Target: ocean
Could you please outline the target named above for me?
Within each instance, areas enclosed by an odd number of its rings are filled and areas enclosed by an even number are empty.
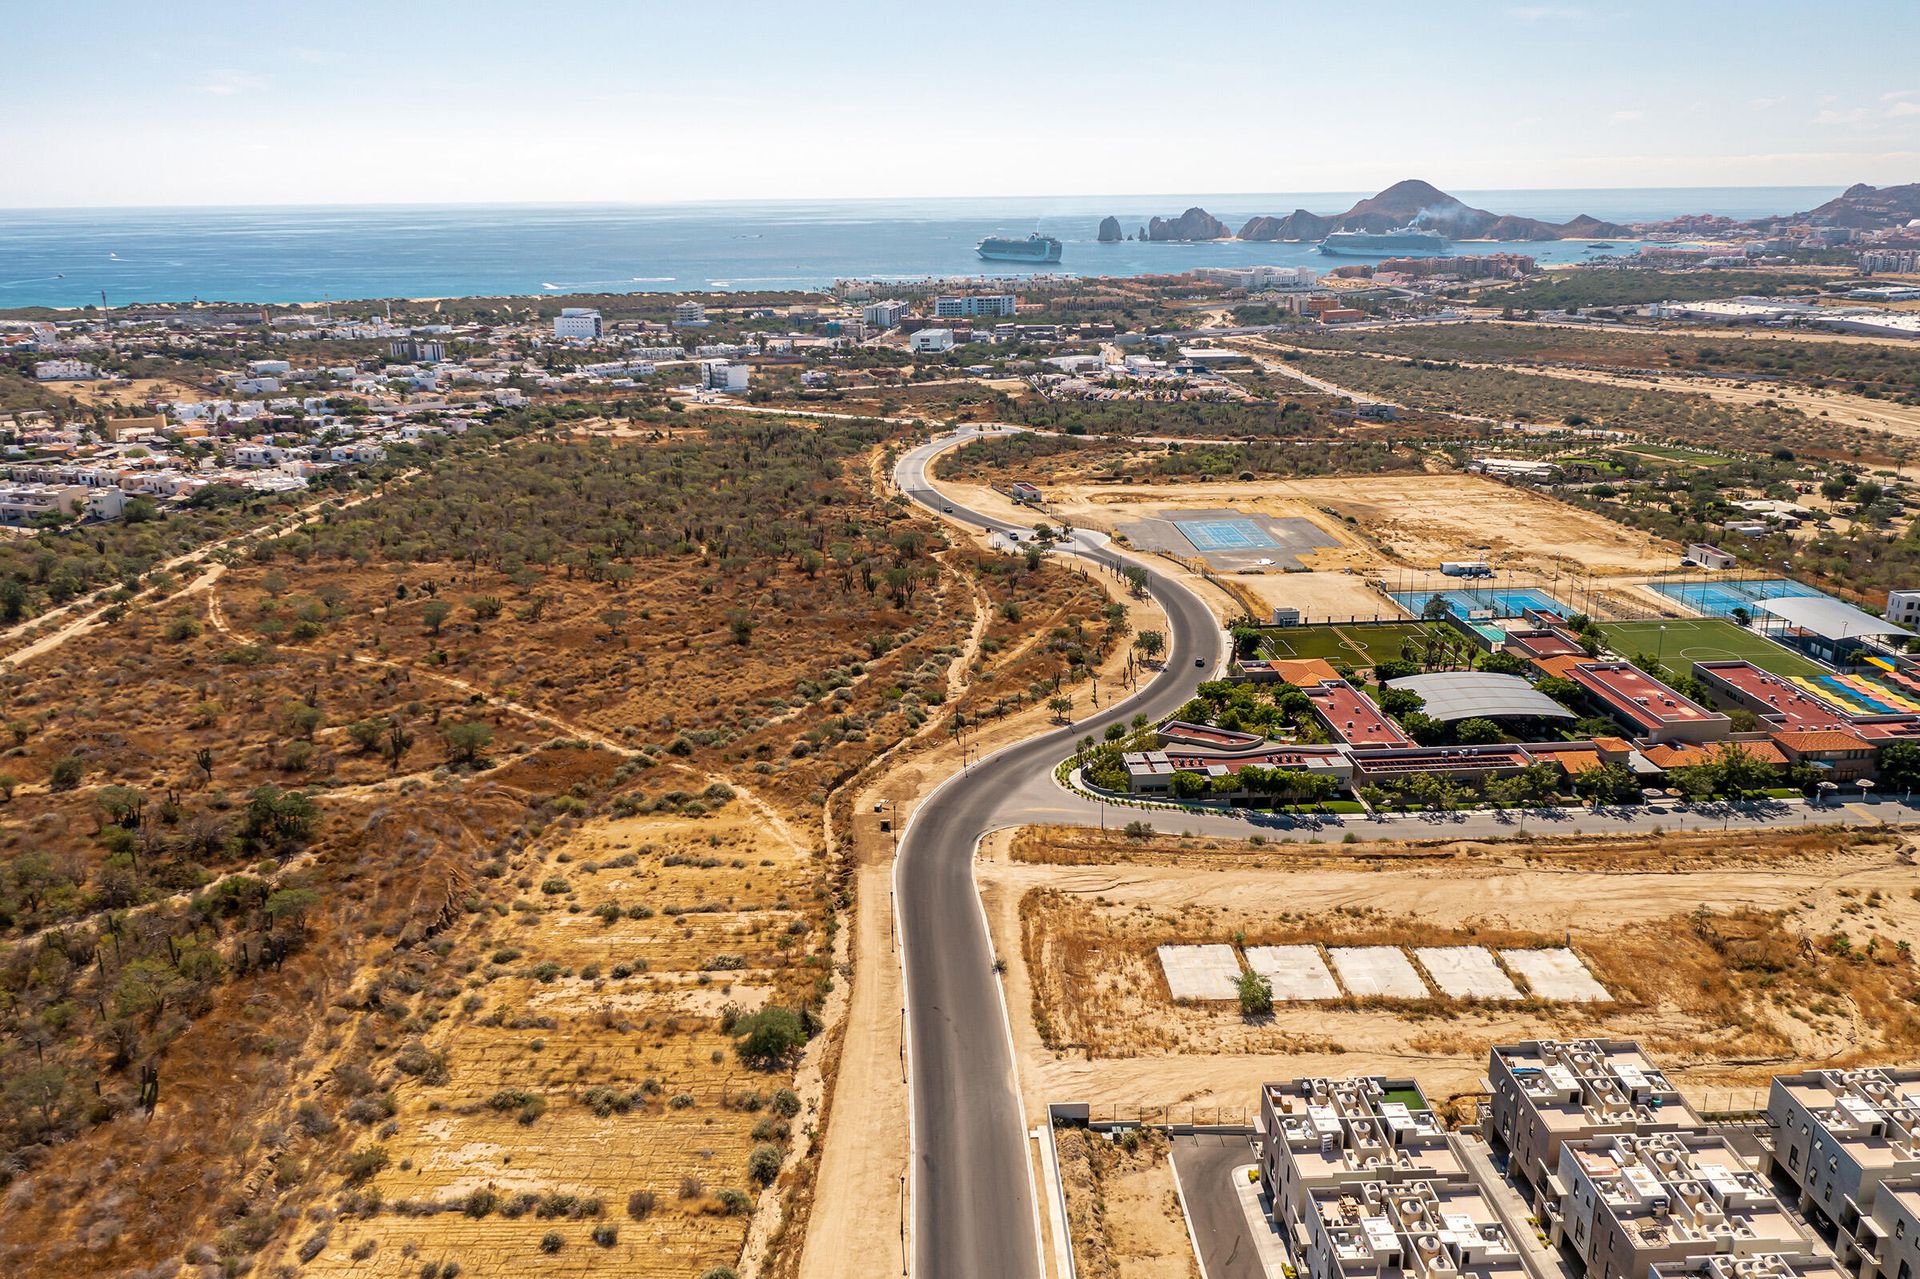
[[[0,308],[153,302],[215,301],[281,303],[397,297],[530,295],[575,292],[749,291],[818,288],[838,278],[902,278],[955,275],[1020,276],[1034,268],[978,260],[973,248],[981,236],[1041,231],[1065,242],[1059,274],[1120,276],[1180,272],[1200,266],[1334,264],[1308,244],[1095,242],[1098,220],[1114,214],[1128,233],[1197,204],[1235,228],[1253,215],[1342,211],[1367,193],[1330,193],[911,200],[764,201],[663,205],[358,206],[0,210]],[[1581,213],[1616,222],[1645,221],[1698,212],[1746,218],[1806,210],[1839,193],[1829,186],[1768,188],[1458,191],[1458,199],[1495,212],[1562,221]],[[1588,241],[1459,245],[1459,253],[1524,251],[1547,265],[1580,261],[1596,252]]]

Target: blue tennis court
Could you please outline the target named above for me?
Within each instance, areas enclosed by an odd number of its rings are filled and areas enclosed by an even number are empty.
[[[1196,549],[1204,553],[1275,548],[1280,545],[1254,521],[1246,519],[1177,521],[1175,526]]]
[[[1415,616],[1423,616],[1429,601],[1437,597],[1445,601],[1448,609],[1463,619],[1480,610],[1490,610],[1495,617],[1519,617],[1528,609],[1562,612],[1563,606],[1547,593],[1531,588],[1489,588],[1478,589],[1468,588],[1437,592],[1424,591],[1395,593],[1393,598]]]
[[[1753,613],[1755,604],[1763,600],[1783,598],[1832,598],[1824,592],[1790,579],[1767,579],[1714,581],[1655,582],[1649,584],[1650,589],[1688,606],[1704,616],[1727,617],[1737,608]]]

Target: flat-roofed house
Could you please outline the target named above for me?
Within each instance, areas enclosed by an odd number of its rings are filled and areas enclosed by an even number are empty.
[[[1568,1244],[1584,1263],[1587,1279],[1646,1279],[1652,1266],[1688,1262],[1707,1255],[1744,1259],[1768,1254],[1803,1255],[1813,1249],[1813,1238],[1774,1197],[1769,1186],[1724,1137],[1703,1131],[1643,1134],[1611,1134],[1562,1145],[1558,1178],[1566,1190],[1548,1233],[1553,1242]]]
[[[1306,1270],[1311,1279],[1537,1279],[1486,1193],[1470,1182],[1421,1180],[1403,1183],[1368,1182],[1345,1188],[1328,1188],[1312,1193],[1307,1220]]]
[[[1261,1090],[1260,1172],[1272,1200],[1275,1220],[1301,1244],[1305,1243],[1305,1218],[1313,1192],[1370,1182],[1464,1180],[1466,1171],[1415,1081],[1377,1076],[1358,1076],[1344,1079],[1306,1078],[1264,1085]]]
[[[1531,1040],[1492,1048],[1489,1059],[1490,1135],[1509,1150],[1509,1170],[1532,1190],[1535,1203],[1542,1212],[1560,1195],[1553,1183],[1563,1144],[1609,1133],[1647,1133],[1701,1128],[1701,1119],[1635,1041],[1593,1038],[1567,1041]]]
[[[1773,1078],[1765,1117],[1771,1136],[1768,1159],[1772,1172],[1797,1187],[1801,1209],[1825,1219],[1838,1231],[1836,1254],[1846,1263],[1860,1247],[1863,1219],[1870,1218],[1882,1182],[1920,1178],[1920,1071],[1871,1068],[1851,1070],[1814,1070]]]

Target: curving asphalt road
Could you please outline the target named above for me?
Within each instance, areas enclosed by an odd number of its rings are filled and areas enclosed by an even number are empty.
[[[1029,784],[1037,777],[1050,783],[1051,770],[1080,737],[1141,711],[1156,718],[1182,705],[1222,657],[1222,629],[1197,595],[1157,574],[1148,587],[1169,618],[1169,656],[1159,676],[1140,692],[1095,716],[1003,749],[948,779],[915,809],[901,837],[894,873],[906,992],[912,1093],[914,1271],[922,1279],[1016,1279],[1041,1273],[1023,1114],[998,980],[972,875],[972,859],[981,836],[1036,815]],[[896,463],[894,481],[910,498],[968,524],[1004,534],[1027,531],[946,499],[931,487],[925,469],[932,456],[982,434],[970,427],[909,451]],[[1096,535],[1082,535],[1065,551],[1110,570],[1132,564]]]

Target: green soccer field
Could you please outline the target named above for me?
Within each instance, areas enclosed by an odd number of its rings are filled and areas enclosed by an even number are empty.
[[[1828,672],[1818,664],[1726,619],[1671,619],[1663,623],[1651,621],[1603,623],[1598,626],[1611,649],[1627,658],[1639,653],[1658,656],[1669,669],[1691,671],[1692,662],[1741,659],[1779,676],[1813,678]],[[1659,628],[1665,626],[1664,639]]]
[[[1424,645],[1424,635],[1433,628],[1421,623],[1358,623],[1333,626],[1292,627],[1269,630],[1265,633],[1265,656],[1282,659],[1323,659],[1330,662],[1362,667],[1400,658],[1402,644],[1410,640],[1417,645]]]

